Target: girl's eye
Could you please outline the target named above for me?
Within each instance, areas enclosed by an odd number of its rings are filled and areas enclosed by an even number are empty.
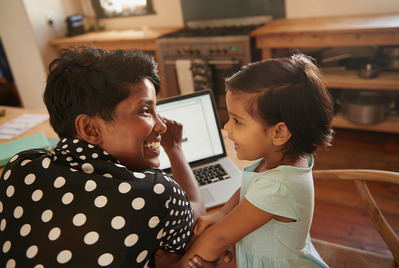
[[[150,114],[151,112],[150,108],[149,107],[145,107],[138,113],[145,114]]]
[[[233,118],[234,122],[236,125],[240,125],[240,122],[235,118]]]

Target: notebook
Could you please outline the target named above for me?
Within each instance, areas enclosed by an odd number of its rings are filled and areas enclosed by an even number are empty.
[[[182,145],[183,151],[198,180],[197,173],[204,170],[208,170],[202,181],[199,181],[200,188],[204,199],[206,208],[210,208],[225,204],[240,186],[242,178],[242,172],[227,156],[213,94],[212,90],[204,90],[161,100],[157,104],[157,112],[163,117],[171,119],[182,123],[183,127],[183,136]],[[169,160],[163,148],[161,148],[160,163],[160,168],[171,175],[171,169]],[[224,174],[218,171],[214,172],[216,178],[210,179],[212,173],[209,169],[218,168],[222,167],[227,174]]]

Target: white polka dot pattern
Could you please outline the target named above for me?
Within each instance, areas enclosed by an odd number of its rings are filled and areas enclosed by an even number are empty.
[[[40,268],[64,265],[71,267],[99,267],[120,266],[147,267],[154,250],[161,246],[172,252],[182,250],[189,238],[193,222],[193,212],[185,194],[174,180],[158,170],[130,171],[105,151],[79,140],[63,139],[54,150],[55,154],[42,150],[27,151],[14,156],[6,167],[0,179],[0,256],[0,267],[31,267]],[[126,255],[133,256],[128,260],[124,259]],[[25,258],[19,257],[21,251]]]

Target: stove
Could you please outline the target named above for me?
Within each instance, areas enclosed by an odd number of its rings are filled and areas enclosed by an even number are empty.
[[[164,36],[157,40],[157,45],[162,59],[167,60],[172,60],[183,57],[208,57],[225,58],[229,56],[237,58],[243,59],[243,64],[248,64],[251,60],[251,47],[249,33],[267,22],[271,21],[272,16],[259,16],[257,17],[250,17],[231,19],[224,19],[188,22],[187,27],[181,30]]]
[[[201,37],[228,36],[247,35],[253,30],[254,30],[264,24],[258,24],[256,25],[244,25],[238,26],[240,25],[213,27],[209,26],[194,28],[185,28],[177,32],[171,33],[163,37],[167,38],[179,38],[190,37],[197,38]]]
[[[225,110],[224,79],[240,69],[240,67],[254,61],[262,59],[260,51],[256,49],[254,39],[250,37],[249,33],[259,27],[272,20],[272,16],[258,16],[230,19],[222,19],[187,22],[187,27],[179,31],[164,36],[158,39],[157,43],[160,61],[164,74],[164,84],[168,96],[161,96],[165,97],[188,93],[204,89],[213,89],[218,106],[221,110]]]

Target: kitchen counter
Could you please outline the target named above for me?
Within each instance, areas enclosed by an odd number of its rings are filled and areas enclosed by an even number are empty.
[[[91,45],[105,49],[130,48],[137,48],[152,51],[156,51],[157,49],[155,41],[160,37],[166,34],[182,29],[178,27],[170,27],[168,28],[153,28],[122,30],[114,30],[91,32],[75,36],[56,39],[50,41],[50,44],[58,50],[73,45]]]
[[[109,50],[112,50],[120,48],[125,49],[133,49],[135,48],[154,52],[155,61],[159,62],[160,57],[159,56],[156,41],[159,38],[164,35],[180,30],[182,27],[166,27],[164,28],[143,28],[124,30],[113,30],[93,32],[89,32],[84,34],[56,39],[50,41],[49,44],[58,50],[72,46],[88,45]],[[161,94],[165,96],[164,88],[161,82]],[[159,71],[161,76],[163,76],[163,71],[160,67]]]
[[[262,49],[263,58],[271,58],[270,48],[289,48],[320,47],[359,46],[388,45],[399,45],[399,13],[386,14],[351,16],[326,17],[291,19],[277,19],[251,32],[251,36],[256,38],[257,47]]]
[[[390,14],[383,14],[352,16],[344,16],[294,19],[276,19],[269,23],[251,32],[251,36],[256,38],[256,46],[262,50],[262,59],[267,59],[273,57],[273,50],[285,50],[307,48],[354,47],[379,46],[399,46],[399,13],[394,13]],[[394,91],[399,93],[399,72],[395,71],[387,72],[381,72],[377,78],[369,79],[360,78],[355,71],[332,71],[323,73],[326,84],[330,89],[355,90],[371,90]],[[342,114],[337,114],[333,121],[333,126],[336,127],[395,133],[399,133],[399,115],[390,115],[387,121],[373,125],[362,125],[354,124],[345,119]]]

